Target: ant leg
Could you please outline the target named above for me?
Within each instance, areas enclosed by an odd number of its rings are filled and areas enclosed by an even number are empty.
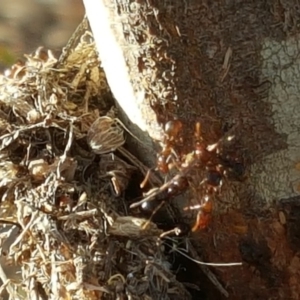
[[[219,154],[219,150],[218,148],[220,145],[221,144],[225,142],[231,142],[235,137],[235,135],[231,135],[228,133],[231,132],[232,132],[235,127],[236,129],[236,126],[235,126],[229,130],[229,132],[228,132],[215,143],[207,146],[207,150],[210,152],[216,151],[217,154]]]
[[[193,232],[197,231],[198,230],[205,229],[207,226],[211,218],[212,206],[212,201],[210,197],[209,196],[205,196],[205,203],[202,204],[197,214],[196,220],[194,225],[191,230]]]
[[[153,210],[152,214],[148,220],[144,225],[142,229],[146,229],[149,225],[152,219],[157,212],[162,208],[165,203],[165,201],[163,201]]]
[[[143,181],[140,183],[140,188],[143,189],[149,181],[150,176],[151,174],[151,170],[152,172],[153,168],[152,168],[148,169],[148,170]]]
[[[203,212],[201,209],[197,214],[196,221],[194,225],[191,230],[193,232],[197,232],[195,231],[201,230],[206,228],[211,218],[211,215]]]

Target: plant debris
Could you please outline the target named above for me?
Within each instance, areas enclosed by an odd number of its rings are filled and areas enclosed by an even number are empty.
[[[84,33],[72,39],[58,60],[51,51],[40,47],[34,54],[25,56],[27,62],[18,62],[0,76],[0,198],[1,221],[7,229],[0,233],[0,245],[8,263],[19,266],[21,275],[19,280],[9,280],[1,267],[0,274],[3,284],[1,292],[6,289],[12,299],[183,299],[191,299],[184,285],[177,281],[164,250],[163,242],[158,237],[163,233],[153,222],[128,214],[122,195],[134,171],[147,172],[146,168],[124,148],[125,132],[118,123],[112,97],[97,55],[91,33],[85,28]],[[5,254],[3,250],[4,242],[14,234],[15,238]]]

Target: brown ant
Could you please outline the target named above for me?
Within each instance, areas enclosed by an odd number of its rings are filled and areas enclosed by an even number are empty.
[[[163,202],[186,191],[189,186],[188,174],[195,168],[201,168],[204,172],[204,179],[200,182],[199,187],[203,185],[203,193],[205,196],[201,199],[199,204],[185,208],[191,210],[197,208],[198,212],[195,223],[190,230],[195,231],[206,228],[210,220],[213,209],[213,199],[215,194],[219,192],[222,186],[224,177],[228,176],[228,170],[232,171],[238,176],[243,173],[243,165],[235,158],[233,165],[230,157],[223,158],[221,152],[220,145],[224,139],[224,137],[214,144],[209,144],[203,140],[201,133],[201,124],[198,122],[195,127],[195,137],[194,150],[186,155],[178,157],[173,147],[180,142],[180,134],[182,127],[182,123],[178,120],[174,120],[166,123],[164,128],[165,136],[162,150],[158,156],[156,169],[164,174],[168,173],[176,166],[179,172],[174,177],[159,188],[153,190],[146,194],[144,199],[132,205],[134,207],[143,204],[144,208],[150,206],[149,201],[161,199]],[[226,138],[229,142],[233,137],[231,136]]]
[[[158,154],[157,159],[155,171],[159,171],[163,174],[167,174],[174,166],[174,162],[175,162],[174,158],[179,159],[174,149],[175,144],[180,140],[180,133],[182,129],[182,125],[181,121],[177,120],[173,120],[167,122],[164,127],[164,134],[163,147],[160,153]],[[145,187],[149,179],[150,173],[152,170],[151,168],[147,173],[144,179],[140,185],[141,189]]]
[[[172,155],[176,157],[178,156],[174,150],[174,146],[179,140],[179,135],[182,129],[182,125],[181,121],[177,120],[173,120],[167,122],[164,127],[164,131],[165,135],[163,145],[164,145],[162,150],[158,156],[157,159],[157,165],[156,169],[163,173],[164,174],[168,173],[173,166],[173,164],[169,161],[171,161]]]
[[[230,160],[228,159],[225,164],[220,152],[220,145],[224,138],[220,139],[217,143],[209,145],[202,140],[201,133],[201,124],[198,122],[195,129],[195,147],[194,156],[197,160],[200,166],[204,167],[205,171],[205,176],[200,185],[204,185],[204,196],[201,200],[199,204],[193,207],[189,207],[188,209],[198,209],[198,211],[195,223],[191,229],[193,232],[202,229],[206,228],[210,220],[213,209],[213,199],[215,194],[219,192],[222,186],[223,182],[223,178],[227,176],[226,167],[230,166]],[[227,138],[230,141],[233,137],[231,136]]]

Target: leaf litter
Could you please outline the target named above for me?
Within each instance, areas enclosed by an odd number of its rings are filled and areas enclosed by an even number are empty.
[[[0,77],[0,221],[3,226],[0,236],[1,255],[5,257],[7,263],[19,268],[20,276],[10,280],[1,266],[0,276],[3,283],[0,292],[7,291],[11,299],[186,299],[191,299],[184,285],[177,281],[164,250],[163,242],[158,237],[163,233],[153,222],[129,214],[120,203],[120,196],[127,186],[133,172],[137,170],[145,174],[148,169],[123,147],[126,133],[117,121],[112,97],[97,55],[92,35],[84,22],[75,33],[59,58],[50,51],[40,47],[32,55],[25,55],[26,61],[16,63]],[[10,237],[12,242],[4,247]]]

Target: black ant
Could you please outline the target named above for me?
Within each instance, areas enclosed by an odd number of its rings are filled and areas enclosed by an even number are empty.
[[[178,228],[180,223],[178,216],[170,206],[168,200],[177,196],[184,192],[188,187],[189,183],[186,177],[178,177],[177,179],[173,180],[171,185],[165,190],[155,196],[154,199],[147,201],[143,201],[140,206],[140,210],[142,213],[155,221],[155,223],[161,223],[165,228],[167,224],[172,224],[176,223]],[[183,227],[182,223],[179,227]],[[176,235],[180,235],[177,232]],[[177,231],[182,232],[183,230]]]

